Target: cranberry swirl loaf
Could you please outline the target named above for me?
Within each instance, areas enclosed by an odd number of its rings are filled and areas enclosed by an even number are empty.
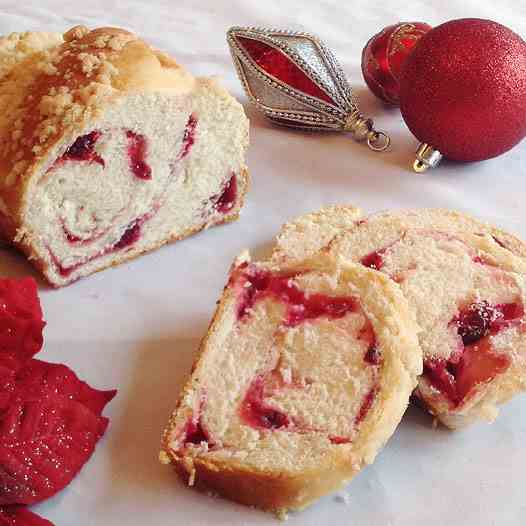
[[[241,257],[235,264],[200,354],[163,438],[162,461],[173,463],[180,475],[190,484],[202,485],[238,502],[277,512],[303,508],[322,495],[339,487],[354,477],[364,465],[371,462],[399,424],[422,367],[422,356],[415,323],[400,289],[385,276],[362,266],[321,256],[310,261],[289,265],[257,263]]]
[[[318,249],[326,244],[326,238],[338,228],[340,232],[328,246],[327,250],[385,274],[399,284],[421,327],[419,338],[424,357],[424,369],[415,393],[425,407],[445,425],[451,428],[458,428],[478,420],[493,420],[498,412],[498,406],[526,389],[526,275],[525,244],[513,235],[463,214],[449,210],[427,209],[380,213],[368,217],[356,218],[352,225],[341,228],[342,214],[336,206],[323,213],[308,214],[286,225],[279,234],[273,260],[296,259],[299,252],[298,245]],[[303,232],[297,225],[318,221],[317,228]],[[302,256],[309,256],[310,249],[303,252]]]
[[[168,56],[151,47],[132,33],[114,28],[89,29],[79,26],[62,35],[42,33],[13,34],[0,39],[0,230],[3,238],[21,248],[54,286],[60,286],[158,247],[167,242],[183,238],[211,225],[235,219],[238,215],[249,181],[244,159],[248,141],[248,123],[241,105],[213,80],[195,78]]]

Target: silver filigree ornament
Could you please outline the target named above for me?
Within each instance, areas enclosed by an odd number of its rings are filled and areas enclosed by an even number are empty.
[[[341,67],[329,49],[316,37],[307,33],[282,30],[247,27],[232,27],[227,33],[227,39],[235,66],[247,96],[270,120],[278,125],[301,129],[350,132],[356,141],[365,141],[371,150],[380,151],[387,149],[390,143],[389,136],[373,128],[373,121],[361,114],[353,97],[352,90]]]

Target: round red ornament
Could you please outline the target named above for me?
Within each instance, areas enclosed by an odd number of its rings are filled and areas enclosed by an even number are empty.
[[[363,49],[361,62],[362,72],[365,82],[374,94],[385,102],[395,105],[399,105],[399,77],[402,64],[420,38],[432,28],[428,24],[420,22],[401,22],[397,24],[388,26],[371,38]]]
[[[493,21],[478,19],[460,19],[451,21],[436,27],[423,36],[402,66],[400,78],[400,105],[403,118],[411,131],[421,142],[414,166],[416,171],[422,171],[437,164],[442,155],[455,161],[479,161],[497,156],[512,148],[526,136],[526,42],[511,30]]]

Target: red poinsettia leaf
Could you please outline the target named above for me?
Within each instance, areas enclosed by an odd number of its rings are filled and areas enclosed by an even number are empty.
[[[41,517],[23,506],[0,506],[0,526],[55,526],[51,522]]]
[[[101,391],[91,388],[64,365],[48,363],[32,359],[22,368],[0,378],[0,505],[15,504],[33,504],[53,495],[68,485],[92,454],[97,442],[104,433],[109,421],[100,415],[103,408],[115,395],[116,391]]]
[[[108,420],[95,414],[80,403],[61,395],[51,395],[39,400],[21,400],[16,403],[12,403],[2,416],[0,427],[0,505],[37,503],[53,495],[68,485],[93,453],[96,443],[106,430]]]
[[[42,331],[45,325],[37,291],[37,284],[33,278],[24,278],[22,279],[0,279],[0,359],[5,354],[11,355],[8,359],[13,366],[18,364],[12,360],[14,355],[20,363],[35,355],[42,348],[43,340]],[[3,357],[0,361],[0,367],[5,365]]]
[[[116,394],[116,390],[106,391],[101,391],[93,388],[78,378],[73,371],[63,364],[58,364],[32,359],[16,374],[17,392],[23,391],[25,396],[33,396],[37,397],[47,394],[59,394],[80,402],[95,414],[100,415],[105,406]]]

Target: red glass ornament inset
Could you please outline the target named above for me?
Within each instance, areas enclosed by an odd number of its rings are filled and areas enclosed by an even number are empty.
[[[427,23],[411,22],[409,23],[400,23],[386,27],[379,33],[373,36],[368,42],[362,52],[362,71],[364,79],[373,93],[384,101],[394,105],[399,105],[399,78],[402,64],[405,60],[421,37],[432,28]]]
[[[295,89],[334,105],[334,102],[317,84],[312,81],[304,71],[300,68],[284,53],[278,49],[259,41],[249,38],[241,37],[237,37],[237,39],[252,59],[266,72]]]

